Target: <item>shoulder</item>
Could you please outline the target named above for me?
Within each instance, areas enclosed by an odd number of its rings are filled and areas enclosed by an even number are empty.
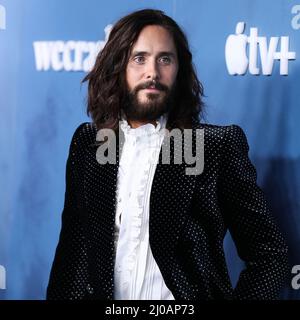
[[[246,144],[247,146],[247,141],[246,136],[243,130],[240,126],[234,124],[223,126],[211,124],[206,124],[200,123],[193,128],[198,129],[204,129],[204,138],[205,144],[229,145],[233,144],[238,147],[242,147]]]
[[[86,147],[95,143],[95,142],[97,131],[96,125],[90,122],[85,122],[81,124],[80,124],[75,131],[72,138],[72,145],[78,145],[81,147]]]

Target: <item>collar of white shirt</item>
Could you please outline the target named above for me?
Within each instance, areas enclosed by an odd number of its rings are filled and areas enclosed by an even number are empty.
[[[120,127],[123,132],[124,132],[125,138],[130,136],[133,137],[139,137],[148,136],[157,133],[161,132],[166,126],[167,118],[167,114],[162,114],[164,115],[160,116],[158,120],[156,120],[156,124],[154,126],[152,123],[148,123],[140,126],[137,128],[132,128],[128,123],[125,116],[123,114],[120,123]]]

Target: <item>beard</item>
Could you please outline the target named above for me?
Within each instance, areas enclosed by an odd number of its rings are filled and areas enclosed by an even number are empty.
[[[139,121],[154,121],[164,114],[169,112],[171,107],[174,102],[175,90],[175,84],[170,88],[162,84],[158,83],[154,84],[156,89],[161,91],[158,93],[152,93],[150,92],[146,94],[146,101],[140,101],[139,96],[138,98],[139,91],[148,88],[153,85],[152,81],[139,85],[132,90],[127,92],[126,101],[123,107],[123,110],[128,120]]]

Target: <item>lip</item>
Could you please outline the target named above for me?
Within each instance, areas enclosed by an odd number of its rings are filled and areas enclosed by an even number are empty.
[[[145,90],[155,92],[160,92],[160,90],[155,88],[147,88],[143,90]]]

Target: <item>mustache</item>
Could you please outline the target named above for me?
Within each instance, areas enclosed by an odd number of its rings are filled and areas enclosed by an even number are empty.
[[[169,90],[169,88],[167,86],[162,84],[158,82],[153,83],[153,81],[149,81],[135,87],[134,92],[132,93],[136,93],[140,90],[152,88],[156,88],[155,89],[168,92]]]

